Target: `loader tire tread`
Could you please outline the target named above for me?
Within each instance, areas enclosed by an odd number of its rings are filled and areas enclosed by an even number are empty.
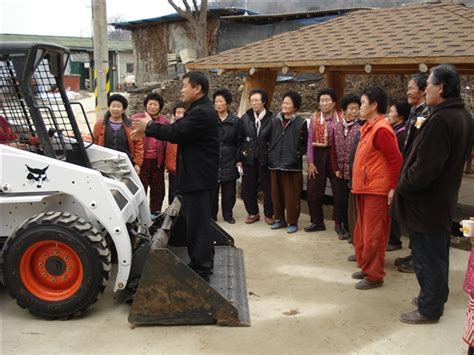
[[[53,211],[49,211],[32,216],[21,225],[17,229],[7,240],[1,256],[4,262],[7,260],[11,247],[22,234],[24,232],[32,228],[45,225],[61,226],[73,231],[86,241],[93,248],[100,263],[100,273],[101,279],[100,286],[94,291],[96,296],[78,309],[71,310],[63,314],[55,314],[53,307],[51,312],[47,312],[39,311],[33,308],[28,300],[18,296],[18,290],[8,283],[8,277],[4,277],[4,284],[10,296],[15,299],[18,305],[23,309],[27,309],[34,315],[44,319],[56,319],[65,320],[79,317],[99,299],[102,295],[111,277],[112,267],[111,252],[105,238],[93,225],[82,218],[69,212]],[[1,267],[4,275],[7,275],[8,270],[6,261]]]

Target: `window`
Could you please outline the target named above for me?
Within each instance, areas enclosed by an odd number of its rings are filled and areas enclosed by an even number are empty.
[[[126,63],[126,73],[133,73],[134,71],[134,63]]]

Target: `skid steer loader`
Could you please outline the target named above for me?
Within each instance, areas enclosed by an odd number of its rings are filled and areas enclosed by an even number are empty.
[[[2,283],[20,306],[39,316],[54,319],[68,319],[81,315],[101,296],[111,277],[111,249],[117,252],[117,270],[114,291],[129,290],[133,300],[128,320],[133,324],[214,324],[237,326],[250,325],[242,250],[235,248],[232,238],[217,225],[213,224],[215,251],[214,273],[208,284],[187,266],[187,255],[179,220],[180,201],[178,196],[163,215],[152,222],[146,193],[126,154],[84,141],[73,111],[74,104],[81,110],[90,133],[90,129],[84,109],[80,104],[70,102],[63,84],[63,77],[70,50],[60,46],[43,43],[4,43],[0,44],[0,114],[9,124],[10,140],[0,145],[0,194],[1,218],[0,237],[3,245],[0,262]]]

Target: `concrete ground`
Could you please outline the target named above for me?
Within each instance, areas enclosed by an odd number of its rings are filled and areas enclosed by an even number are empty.
[[[396,271],[393,261],[397,257],[407,255],[406,242],[403,250],[389,253],[386,258],[386,277],[384,286],[378,289],[363,291],[354,290],[355,281],[349,275],[357,270],[355,264],[345,260],[352,252],[352,245],[337,239],[331,222],[327,221],[328,231],[308,234],[301,229],[310,222],[308,215],[303,214],[300,219],[301,230],[290,237],[285,230],[272,231],[262,221],[249,226],[243,223],[246,216],[242,201],[238,200],[235,210],[236,225],[219,222],[235,239],[237,246],[244,249],[252,326],[247,328],[230,328],[214,326],[156,326],[132,328],[127,321],[129,306],[116,300],[110,286],[95,306],[80,319],[65,321],[49,321],[38,319],[18,307],[4,289],[0,287],[0,307],[1,315],[0,354],[47,353],[261,353],[269,354],[334,353],[391,354],[464,354],[467,346],[462,342],[463,326],[467,297],[462,288],[468,252],[451,248],[450,281],[451,293],[442,319],[436,325],[407,325],[398,321],[399,313],[413,309],[410,300],[418,293],[418,285],[414,274],[403,274]]]
[[[357,270],[355,263],[346,262],[347,256],[353,253],[351,245],[337,239],[331,222],[327,222],[328,231],[308,234],[302,231],[290,236],[284,230],[272,231],[262,221],[249,226],[243,223],[246,216],[242,201],[238,200],[234,210],[237,224],[218,223],[235,238],[237,246],[244,249],[252,326],[248,328],[229,328],[213,326],[140,327],[133,329],[127,321],[129,306],[118,301],[112,291],[112,281],[103,296],[82,318],[68,321],[46,321],[31,316],[27,311],[20,309],[0,285],[0,354],[51,353],[260,353],[268,354],[333,353],[388,354],[465,354],[466,346],[462,340],[464,316],[468,296],[462,292],[462,286],[468,255],[466,251],[451,248],[450,281],[451,292],[442,320],[436,325],[407,325],[398,321],[399,313],[413,309],[410,302],[419,290],[414,274],[400,274],[393,264],[394,258],[407,255],[406,242],[403,250],[386,254],[386,281],[382,288],[366,291],[355,291],[350,274]],[[95,121],[94,97],[86,94],[82,101],[92,126]],[[470,199],[474,186],[472,179],[464,179],[459,199]],[[300,229],[309,223],[309,216],[303,213],[300,220]],[[79,124],[85,130],[85,123],[77,113]]]

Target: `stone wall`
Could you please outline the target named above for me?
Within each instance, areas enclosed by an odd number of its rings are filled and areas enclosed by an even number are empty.
[[[406,97],[406,89],[410,76],[408,75],[377,75],[370,74],[366,75],[350,75],[346,76],[346,94],[351,93],[359,94],[366,87],[372,85],[379,85],[385,88],[392,99]],[[302,97],[302,105],[301,112],[314,112],[317,107],[316,96],[319,89],[326,86],[325,79],[311,81],[299,82],[292,81],[290,82],[281,82],[277,83],[273,97],[271,108],[274,112],[279,112],[282,96],[286,91],[294,90],[300,93]],[[134,112],[143,111],[143,99],[147,93],[154,91],[163,96],[165,103],[162,113],[167,115],[171,115],[173,105],[180,97],[181,82],[176,80],[154,84],[140,92],[130,93],[130,112]],[[219,76],[212,74],[210,75],[211,86],[210,93],[220,88],[226,88],[232,92],[234,100],[231,106],[231,112],[237,112],[240,100],[241,92],[244,82],[241,76],[237,73],[229,73]],[[474,96],[473,92],[474,80],[474,76],[462,76],[462,95],[467,107],[474,116]]]

